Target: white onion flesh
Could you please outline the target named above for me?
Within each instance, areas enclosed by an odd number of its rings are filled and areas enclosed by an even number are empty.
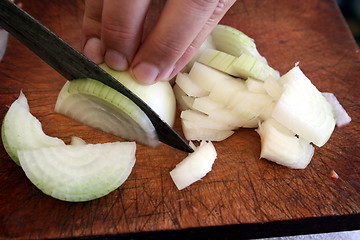
[[[276,79],[272,77],[267,77],[269,78],[266,78],[263,85],[266,92],[269,95],[275,100],[278,100],[280,97],[283,91],[283,88],[279,82],[278,79]]]
[[[181,112],[180,118],[183,120],[187,120],[187,121],[196,123],[200,124],[203,128],[219,130],[232,130],[238,127],[236,127],[236,126],[217,121],[214,121],[214,119],[210,118],[209,115],[193,110],[189,109]]]
[[[275,78],[279,78],[279,72],[272,68],[266,63],[251,55],[243,54],[238,57],[213,49],[204,50],[202,54],[197,61],[206,65],[223,72],[233,76],[245,78],[249,77],[257,79],[263,81],[270,76]]]
[[[62,140],[46,135],[42,130],[40,121],[30,114],[30,110],[25,95],[21,92],[20,96],[11,106],[7,113],[2,126],[2,138],[3,144],[10,157],[18,164],[20,165],[31,182],[46,194],[58,199],[66,201],[87,201],[104,196],[118,187],[127,179],[135,163],[135,154],[136,146],[134,142],[130,143],[118,143],[98,144],[94,145],[88,144],[81,138],[72,136],[71,141],[71,145],[66,145]]]
[[[348,123],[351,119],[340,107],[338,103],[331,109],[330,105],[312,83],[301,71],[298,64],[281,78],[279,72],[269,66],[265,58],[260,55],[256,48],[254,41],[241,32],[228,26],[218,25],[211,34],[212,46],[208,48],[203,47],[192,66],[187,76],[203,94],[199,96],[186,96],[182,95],[180,100],[183,106],[181,116],[183,129],[188,140],[218,140],[231,136],[235,130],[241,127],[258,128],[258,132],[279,140],[288,140],[290,145],[287,149],[289,156],[277,149],[276,143],[270,140],[263,140],[266,144],[261,154],[262,158],[266,156],[271,160],[293,168],[303,168],[310,162],[313,152],[313,147],[310,143],[320,146],[325,144],[334,130],[335,122],[332,111],[340,111],[344,120],[337,120],[340,125]],[[281,125],[281,129],[286,128],[291,134],[283,134],[276,125]],[[269,120],[280,122],[276,124],[264,123]],[[295,158],[302,158],[295,163]],[[294,156],[289,157],[292,150]],[[187,99],[186,104],[183,98]],[[275,149],[271,149],[272,144]]]
[[[217,157],[217,154],[215,148],[211,142],[202,141],[199,147],[196,148],[194,152],[190,154],[183,160],[178,164],[176,166],[170,173],[172,179],[179,190],[181,190],[189,186],[202,178],[209,172],[212,170],[212,166],[214,162]]]
[[[230,78],[230,76],[229,75],[214,69],[198,62],[195,62],[188,75],[190,79],[200,87],[205,90],[210,92],[214,87],[214,85],[218,82],[222,82],[224,78],[225,79]]]
[[[311,160],[314,153],[314,147],[305,139],[296,137],[295,134],[283,126],[275,120],[270,118],[265,121],[259,125],[257,131],[261,138],[261,153],[260,157],[294,169],[304,169],[308,165]]]
[[[246,88],[245,82],[241,79],[238,79],[230,77],[229,78],[225,78],[221,81],[216,82],[210,92],[209,97],[211,99],[220,103],[227,105],[229,104],[229,102],[232,98],[238,91],[245,90]]]
[[[74,136],[72,136],[71,139],[70,145],[75,145],[73,146],[80,145],[85,145],[87,144],[82,138]]]
[[[58,97],[55,108],[55,111],[74,119],[84,124],[123,138],[129,140],[133,140],[152,147],[156,147],[160,144],[154,127],[144,112],[126,97],[115,90],[95,80],[89,79],[77,79],[65,84]],[[110,69],[103,65],[102,67],[107,71],[115,78],[140,97],[145,102],[166,122],[172,127],[175,117],[176,102],[173,90],[168,82],[159,82],[153,85],[145,86],[136,83],[128,72],[118,72]]]
[[[19,165],[19,161],[17,152],[18,150],[38,148],[40,147],[61,146],[66,144],[60,139],[55,137],[51,137],[45,134],[42,129],[42,126],[39,120],[33,116],[30,112],[29,106],[25,95],[21,92],[17,100],[14,101],[7,112],[5,116],[2,124],[1,135],[3,143],[4,148],[15,163]]]
[[[335,122],[330,104],[326,100],[322,95],[303,73],[297,65],[279,79],[284,89],[274,108],[272,115],[273,118],[292,131],[302,137],[320,147],[326,143],[330,137],[335,127]]]
[[[87,201],[102,197],[106,195],[117,188],[128,178],[135,163],[135,156],[136,146],[135,142],[117,142],[113,143],[77,145],[73,145],[23,150],[18,151],[21,165],[26,175],[34,185],[38,187],[43,192],[48,195],[61,200],[74,202]]]
[[[245,84],[248,90],[251,92],[265,94],[267,93],[264,86],[264,82],[262,81],[257,80],[252,78],[248,78],[247,80],[246,78]]]
[[[336,123],[337,127],[341,127],[351,122],[351,118],[343,107],[339,102],[335,95],[332,93],[324,93],[326,92],[322,93],[322,94],[329,103],[331,105]]]
[[[234,131],[222,129],[208,128],[204,127],[201,123],[198,123],[187,120],[182,120],[182,127],[185,138],[189,140],[206,141],[222,141],[231,136],[234,132]]]
[[[178,73],[175,81],[176,83],[188,96],[199,97],[205,96],[209,94],[209,92],[202,88],[198,86],[195,82],[190,80],[188,74],[186,73]]]
[[[218,24],[211,33],[211,37],[214,45],[216,49],[232,55],[238,57],[242,54],[252,55],[253,56],[266,63],[267,63],[266,59],[262,56],[261,56],[256,47],[254,40],[242,32],[232,27]]]

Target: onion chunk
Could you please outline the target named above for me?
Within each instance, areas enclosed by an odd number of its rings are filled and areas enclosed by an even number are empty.
[[[211,142],[202,141],[199,147],[197,147],[193,153],[191,153],[183,160],[178,164],[176,166],[170,173],[173,180],[178,189],[181,190],[189,186],[204,177],[207,173],[211,171],[213,163],[217,157],[217,154],[215,148]]]

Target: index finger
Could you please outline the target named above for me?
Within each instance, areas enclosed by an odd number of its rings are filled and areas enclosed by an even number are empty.
[[[174,68],[175,63],[179,60],[186,50],[194,40],[212,15],[218,5],[219,0],[168,0],[162,12],[158,21],[141,46],[132,63],[132,71],[134,76],[138,81],[149,84],[153,83],[158,80],[162,80],[168,77]]]

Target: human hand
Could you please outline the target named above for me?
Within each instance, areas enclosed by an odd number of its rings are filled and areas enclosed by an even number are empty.
[[[134,78],[142,84],[152,84],[158,81],[167,81],[173,77],[189,62],[208,35],[236,0],[168,0],[156,23],[142,43],[143,26],[151,0],[86,0],[83,24],[82,46],[84,55],[98,64],[104,62],[113,69],[121,71],[129,68]]]

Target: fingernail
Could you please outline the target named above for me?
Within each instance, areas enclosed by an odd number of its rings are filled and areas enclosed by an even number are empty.
[[[172,78],[170,78],[173,73],[175,69],[175,66],[171,67],[163,76],[162,79],[158,79],[161,81],[168,81]]]
[[[117,51],[115,50],[110,49],[106,51],[105,56],[105,63],[111,68],[115,70],[122,71],[126,70],[128,67],[128,63],[126,57]]]
[[[156,80],[159,74],[159,69],[155,66],[151,64],[144,62],[142,62],[135,66],[132,70],[133,77],[139,82],[143,83],[144,84],[153,84]]]
[[[102,45],[101,40],[97,38],[92,38],[88,39],[84,46],[83,51],[84,55],[97,64],[99,64],[103,62],[103,58]]]

